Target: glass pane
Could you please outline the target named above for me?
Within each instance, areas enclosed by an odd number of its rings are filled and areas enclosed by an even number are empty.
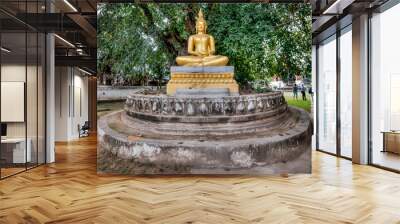
[[[348,28],[350,29],[346,29],[340,38],[340,67],[341,71],[340,76],[340,109],[341,131],[341,155],[347,157],[352,158],[352,36],[351,27]]]
[[[36,32],[28,32],[27,35],[27,54],[28,52],[27,59],[27,93],[26,97],[27,109],[27,134],[28,150],[31,150],[30,157],[31,157],[27,164],[28,168],[33,167],[37,165],[38,151],[37,153],[38,147],[37,137],[38,127],[37,111],[38,109],[37,105],[38,91],[37,93],[38,87],[37,88],[38,80],[38,48],[37,50],[38,42],[38,36]]]
[[[30,162],[31,156],[31,152],[29,146],[26,141],[25,102],[26,80],[27,69],[26,62],[26,32],[21,32],[19,33],[2,33],[1,36],[2,53],[1,62],[1,108],[2,136],[1,145],[2,177],[8,176],[25,170],[26,162]]]
[[[317,70],[316,72],[317,65],[316,67],[317,61],[317,50],[316,46],[313,45],[312,48],[312,93],[311,97],[312,105],[313,127],[314,133],[313,131],[312,142],[312,149],[315,150],[316,148],[316,136],[317,124],[316,119],[316,107],[315,103],[316,95],[315,97],[316,89],[316,78]]]
[[[324,43],[319,46],[318,51],[318,61],[319,65],[318,70],[318,142],[318,149],[332,153],[336,153],[336,37],[334,36],[328,40]]]
[[[39,60],[38,67],[38,163],[41,164],[45,163],[45,56],[46,58],[45,49],[45,34],[39,34],[38,56]]]
[[[400,5],[397,5],[392,8],[380,14],[375,15],[372,19],[372,61],[372,81],[371,79],[372,95],[371,106],[372,110],[371,114],[372,126],[372,163],[393,169],[400,170],[400,103],[399,99],[400,91],[400,65],[398,55],[400,51],[400,45],[398,40],[400,39],[400,32],[397,28],[400,20]]]

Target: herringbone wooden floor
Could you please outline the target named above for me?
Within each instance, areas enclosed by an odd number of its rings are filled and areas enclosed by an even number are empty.
[[[92,137],[74,143],[57,145],[57,163],[40,167],[10,178],[0,181],[0,223],[172,223],[303,223],[400,223],[400,175],[381,170],[373,167],[353,165],[348,161],[317,152],[313,152],[313,175],[291,175],[287,177],[270,176],[266,177],[224,176],[146,177],[100,176],[96,175],[96,138]]]

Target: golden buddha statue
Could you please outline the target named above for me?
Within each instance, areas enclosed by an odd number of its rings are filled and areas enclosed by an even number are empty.
[[[215,51],[215,43],[214,38],[210,35],[206,34],[207,24],[204,18],[201,10],[200,10],[197,17],[196,22],[196,28],[197,34],[190,36],[188,42],[188,50],[189,56],[178,56],[176,59],[177,64],[180,66],[226,66],[229,60],[227,56],[214,55]]]
[[[196,20],[196,28],[197,34],[190,36],[188,42],[188,56],[177,56],[176,61],[179,66],[171,66],[171,74],[170,79],[167,85],[167,95],[185,95],[189,94],[200,95],[205,93],[209,94],[213,91],[213,94],[230,95],[238,95],[239,91],[239,87],[234,78],[234,66],[227,66],[229,59],[225,56],[214,55],[215,51],[215,43],[214,38],[210,35],[206,34],[207,25],[204,19],[201,9]]]

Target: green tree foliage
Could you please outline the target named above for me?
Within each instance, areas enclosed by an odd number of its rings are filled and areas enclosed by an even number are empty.
[[[254,80],[264,80],[277,75],[285,79],[291,78],[296,74],[310,76],[311,72],[311,7],[307,4],[215,4],[100,4],[98,14],[98,66],[99,72],[115,75],[120,75],[135,82],[142,82],[149,79],[159,80],[168,75],[170,66],[175,64],[175,56],[187,54],[187,40],[190,35],[195,33],[195,20],[198,10],[202,7],[208,24],[208,33],[215,37],[217,54],[229,56],[230,64],[235,66],[236,79],[242,84]]]

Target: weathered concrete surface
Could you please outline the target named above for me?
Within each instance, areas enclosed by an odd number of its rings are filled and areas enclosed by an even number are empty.
[[[100,118],[98,128],[98,172],[105,173],[116,173],[133,175],[148,174],[252,174],[311,173],[311,144],[312,126],[309,115],[304,111],[290,107],[278,116],[271,118],[261,119],[253,122],[209,124],[185,124],[179,123],[163,125],[157,122],[145,121],[127,116],[123,110]]]

